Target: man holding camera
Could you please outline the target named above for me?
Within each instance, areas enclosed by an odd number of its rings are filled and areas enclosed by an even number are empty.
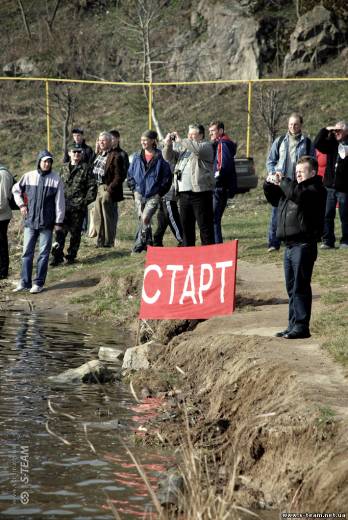
[[[180,216],[183,229],[183,246],[195,246],[196,238],[195,225],[197,221],[200,232],[201,245],[215,244],[214,235],[213,200],[214,178],[213,168],[214,160],[214,152],[212,144],[204,140],[204,127],[198,123],[189,125],[187,139],[181,139],[177,132],[168,133],[164,141],[163,157],[168,161],[175,164],[174,175],[176,190],[179,196]]]
[[[321,152],[327,154],[327,162],[323,182],[327,192],[327,196],[325,217],[322,249],[333,249],[335,246],[335,238],[334,227],[337,202],[339,205],[339,212],[341,223],[342,236],[340,242],[340,248],[348,248],[348,124],[343,121],[339,121],[335,126],[330,126],[321,129],[315,139],[314,144],[317,149]]]
[[[326,197],[326,191],[322,184],[321,178],[317,175],[318,163],[313,157],[307,155],[302,157],[297,161],[294,181],[282,173],[269,174],[264,184],[264,192],[267,199],[273,206],[278,207],[277,220],[277,238],[284,241],[286,248],[284,254],[284,268],[286,287],[289,299],[288,325],[286,329],[275,335],[287,339],[297,339],[310,337],[309,323],[310,323],[312,301],[311,280],[314,264],[317,257],[317,243],[320,239],[323,227]]]

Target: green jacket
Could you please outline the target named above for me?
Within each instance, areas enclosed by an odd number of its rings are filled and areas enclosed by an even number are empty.
[[[93,175],[91,166],[86,163],[80,163],[74,166],[69,163],[64,163],[60,171],[60,176],[64,184],[64,191],[66,206],[66,211],[71,210],[84,211],[88,205],[95,200],[97,192],[97,186],[95,177]]]

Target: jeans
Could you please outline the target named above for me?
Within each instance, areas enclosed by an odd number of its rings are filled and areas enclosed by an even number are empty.
[[[311,280],[314,264],[317,257],[317,243],[304,243],[302,244],[295,244],[291,246],[287,246],[284,253],[284,267],[286,286],[289,299],[288,330],[295,332],[304,333],[309,332],[309,326],[311,314],[312,299]]]
[[[26,227],[24,229],[24,239],[22,260],[21,281],[22,285],[27,288],[31,288],[32,284],[32,276],[34,254],[37,241],[39,238],[39,255],[37,259],[36,277],[33,281],[36,285],[42,287],[45,283],[48,267],[49,256],[52,242],[52,237],[53,233],[51,229],[44,229],[36,230]]]
[[[0,278],[7,278],[8,274],[9,266],[9,261],[8,240],[7,233],[8,227],[10,220],[0,220]]]
[[[227,205],[228,195],[228,190],[224,188],[215,188],[213,195],[213,200],[214,222],[214,228],[215,244],[223,243],[223,240],[221,228],[221,222],[223,214]]]
[[[342,236],[340,242],[348,245],[348,193],[339,192],[331,188],[326,188],[327,194],[325,216],[324,225],[323,242],[330,247],[334,247],[336,238],[334,233],[336,210],[337,201],[339,204],[339,213],[341,224]]]
[[[195,246],[196,237],[195,230],[195,223],[197,222],[200,231],[201,245],[210,245],[215,243],[214,234],[213,211],[213,196],[212,191],[198,192],[187,191],[183,192],[179,192],[180,210],[180,214],[183,230],[183,246]]]
[[[274,247],[279,250],[281,241],[276,237],[277,221],[277,215],[278,207],[276,207],[272,206],[271,216],[269,224],[268,235],[268,247]]]

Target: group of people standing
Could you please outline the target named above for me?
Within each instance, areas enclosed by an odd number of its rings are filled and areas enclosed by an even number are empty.
[[[151,129],[141,136],[142,150],[134,156],[127,178],[128,185],[134,194],[139,216],[139,226],[133,251],[138,252],[145,250],[148,245],[162,246],[164,233],[168,224],[179,246],[196,246],[196,223],[199,229],[201,245],[209,245],[222,242],[221,221],[228,199],[235,195],[237,186],[234,158],[236,151],[236,145],[224,131],[224,124],[220,121],[212,121],[209,126],[210,140],[205,139],[205,128],[199,124],[189,124],[187,138],[181,138],[177,131],[169,132],[164,139],[162,151],[158,148],[157,133]],[[158,226],[153,239],[151,229],[151,219],[158,208]]]
[[[54,157],[47,149],[39,153],[35,170],[26,173],[17,183],[5,167],[0,167],[0,271],[2,279],[7,277],[9,267],[7,229],[11,216],[9,204],[12,194],[24,220],[24,239],[22,259],[21,279],[14,291],[18,292],[28,290],[34,294],[43,291],[51,253],[51,266],[74,263],[80,245],[82,229],[86,220],[88,206],[93,202],[93,219],[91,235],[96,237],[96,247],[114,247],[118,216],[118,204],[123,198],[123,184],[125,179],[133,193],[138,217],[138,225],[133,252],[138,253],[146,249],[148,245],[162,246],[164,233],[169,224],[179,245],[194,246],[196,237],[196,222],[199,228],[202,246],[222,242],[221,219],[229,197],[233,197],[236,190],[236,176],[234,164],[236,145],[225,133],[223,123],[215,120],[209,125],[210,141],[204,139],[204,126],[196,124],[190,125],[186,140],[181,138],[176,131],[169,133],[164,140],[162,150],[158,145],[157,133],[151,129],[141,135],[141,151],[134,154],[130,167],[127,153],[119,147],[120,135],[118,131],[102,132],[97,139],[95,151],[85,142],[83,130],[75,127],[72,131],[73,141],[67,148],[59,173],[52,171]],[[39,241],[39,254],[37,260],[36,276],[32,279],[34,252]],[[158,227],[152,239],[151,219],[158,210]],[[70,242],[64,254],[65,242],[69,232]]]
[[[292,113],[288,120],[288,132],[278,137],[271,146],[266,165],[268,173],[264,186],[264,192],[267,200],[273,205],[269,227],[269,252],[279,250],[281,241],[285,242],[284,263],[285,282],[289,300],[288,326],[283,330],[275,335],[287,339],[294,339],[311,337],[309,328],[312,301],[311,280],[313,269],[317,256],[317,243],[322,240],[321,249],[335,249],[335,223],[336,207],[338,203],[342,232],[340,242],[340,249],[348,249],[348,124],[342,121],[321,129],[312,143],[310,139],[302,134],[303,117],[297,113]],[[326,161],[323,177],[318,176],[318,165],[316,150],[325,155]]]

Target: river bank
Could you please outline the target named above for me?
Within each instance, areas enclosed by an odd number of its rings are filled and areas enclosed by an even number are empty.
[[[153,338],[164,345],[153,358],[150,370],[129,374],[137,395],[146,387],[151,397],[164,396],[166,401],[159,420],[148,424],[141,442],[178,446],[187,437],[186,422],[193,447],[206,458],[219,493],[225,488],[234,468],[236,473],[233,500],[243,506],[295,512],[301,511],[347,513],[348,493],[347,423],[348,417],[347,369],[333,360],[330,352],[344,363],[347,355],[346,334],[347,287],[345,274],[347,258],[343,250],[321,254],[316,265],[313,306],[312,338],[287,342],[272,336],[286,325],[287,307],[280,256],[268,257],[262,252],[259,238],[242,238],[237,275],[237,309],[232,316],[212,319],[204,322],[148,322],[143,324],[140,342]],[[54,313],[62,312],[88,317],[86,324],[103,319],[106,326],[116,330],[120,323],[126,323],[129,331],[129,345],[136,343],[137,315],[144,257],[129,257],[130,232],[129,238],[112,251],[98,253],[86,242],[81,263],[69,268],[62,267],[50,272],[47,289],[38,296],[11,295],[9,282],[2,286],[2,301],[10,306],[40,309]]]

